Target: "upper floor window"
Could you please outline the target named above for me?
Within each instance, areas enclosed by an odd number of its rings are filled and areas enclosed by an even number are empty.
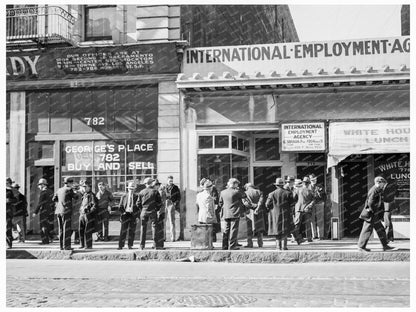
[[[112,31],[114,28],[115,19],[116,7],[115,5],[107,5],[97,6],[87,5],[85,8],[85,41],[108,40],[112,40]]]

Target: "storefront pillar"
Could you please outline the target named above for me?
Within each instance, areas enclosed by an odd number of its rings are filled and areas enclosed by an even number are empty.
[[[342,217],[341,213],[340,192],[342,192],[340,184],[339,173],[338,174],[339,169],[335,166],[331,168],[331,193],[330,197],[331,203],[331,224],[330,222],[331,230],[331,237],[340,239],[343,232],[343,226]],[[337,233],[333,233],[333,225],[337,220],[337,226],[338,230]]]
[[[26,104],[25,97],[25,92],[10,92],[10,126],[9,155],[10,164],[9,168],[6,168],[7,175],[11,177],[13,181],[21,185],[21,192],[26,193],[25,180],[25,164],[26,160],[25,153],[25,108]]]

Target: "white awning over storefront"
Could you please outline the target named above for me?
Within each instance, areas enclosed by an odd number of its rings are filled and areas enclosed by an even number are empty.
[[[373,154],[396,153],[410,153],[410,120],[404,120],[392,121],[390,120],[385,120],[381,121],[357,122],[334,122],[329,124],[329,137],[328,168],[336,165],[350,155],[357,154]]]

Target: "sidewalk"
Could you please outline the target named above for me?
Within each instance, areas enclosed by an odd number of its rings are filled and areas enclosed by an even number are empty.
[[[114,240],[107,242],[94,242],[92,250],[79,249],[79,245],[72,244],[73,251],[59,251],[59,242],[55,240],[51,245],[41,245],[39,240],[28,240],[24,243],[14,242],[12,249],[6,249],[6,259],[52,259],[75,260],[92,260],[165,261],[220,262],[243,263],[273,263],[347,261],[351,262],[400,261],[410,261],[410,240],[397,240],[390,244],[395,250],[384,252],[378,239],[370,240],[367,246],[372,252],[361,252],[357,250],[356,240],[327,240],[299,244],[288,242],[288,251],[276,250],[275,238],[265,238],[263,248],[257,248],[254,242],[255,248],[240,247],[240,250],[227,251],[221,249],[221,242],[215,242],[213,250],[200,250],[190,249],[190,241],[165,242],[165,250],[155,250],[151,248],[153,241],[147,240],[145,250],[139,250],[139,243],[136,239],[133,249],[129,250],[127,246],[121,250],[117,250],[118,242]],[[239,240],[240,244],[245,245],[245,240]]]

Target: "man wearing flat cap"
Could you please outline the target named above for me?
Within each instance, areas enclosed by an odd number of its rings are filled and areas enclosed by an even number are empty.
[[[293,196],[292,192],[284,188],[284,180],[281,178],[277,178],[274,184],[276,186],[276,190],[269,194],[266,202],[266,206],[269,212],[268,216],[269,222],[268,235],[272,235],[276,237],[276,247],[280,250],[287,250],[287,238],[290,234],[292,222],[291,209],[291,205],[293,201]]]
[[[237,237],[238,235],[239,221],[242,209],[243,209],[244,205],[242,200],[246,198],[246,194],[238,189],[239,181],[234,178],[230,178],[227,184],[227,188],[220,193],[219,203],[219,207],[221,210],[221,219],[224,221],[225,225],[223,229],[223,235],[222,250],[235,250],[239,249]]]
[[[379,176],[374,179],[374,186],[369,190],[365,204],[364,208],[359,218],[363,220],[362,230],[361,231],[358,242],[358,247],[359,251],[366,252],[371,251],[366,246],[373,231],[375,229],[385,252],[394,248],[388,245],[386,234],[384,227],[381,222],[383,219],[384,210],[383,207],[383,200],[382,195],[384,186],[388,182],[382,177]]]
[[[71,225],[71,221],[73,206],[73,200],[79,196],[73,191],[73,186],[74,180],[70,177],[64,177],[64,186],[58,189],[51,200],[56,203],[55,213],[57,217],[58,224],[59,230],[59,234],[60,250],[72,250],[71,245],[71,236],[72,232]]]
[[[148,221],[150,220],[152,224],[152,233],[154,245],[157,249],[162,249],[157,243],[159,239],[159,231],[157,219],[157,214],[162,206],[162,202],[160,194],[157,190],[153,188],[153,179],[149,177],[143,181],[146,188],[141,191],[138,195],[137,202],[137,206],[140,212],[141,225],[140,240],[140,250],[145,248],[147,225]]]
[[[40,232],[42,244],[50,244],[50,224],[49,220],[54,208],[54,204],[52,200],[53,193],[48,187],[47,179],[41,178],[38,183],[38,187],[40,191],[38,203],[33,214],[33,218],[39,213]]]

